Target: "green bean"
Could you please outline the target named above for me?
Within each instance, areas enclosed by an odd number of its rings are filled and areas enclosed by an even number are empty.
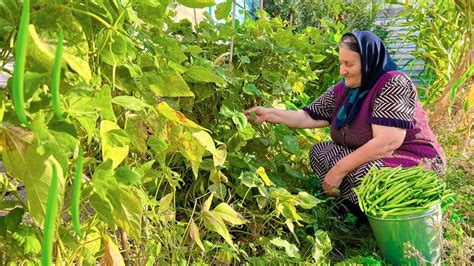
[[[76,165],[74,178],[73,182],[72,203],[71,205],[72,223],[76,233],[80,237],[82,236],[80,226],[80,215],[79,208],[81,193],[81,181],[82,177],[83,159],[83,154],[82,148],[79,143],[78,153],[76,161]]]
[[[42,257],[41,262],[42,266],[48,265],[52,265],[53,242],[54,238],[55,226],[58,208],[58,176],[57,169],[55,163],[52,163],[52,177],[48,195],[46,213],[44,225],[44,234],[42,244]]]
[[[30,4],[28,0],[24,0],[21,15],[19,28],[17,37],[15,53],[15,60],[13,76],[13,86],[12,91],[13,103],[16,114],[20,122],[24,124],[27,128],[31,128],[31,126],[27,119],[25,111],[24,102],[24,72],[25,68],[26,54],[28,43],[29,11]]]
[[[60,29],[58,34],[58,38],[57,43],[56,52],[53,69],[53,75],[51,87],[52,91],[52,105],[55,116],[59,119],[63,120],[63,115],[61,110],[59,94],[59,89],[61,70],[62,53],[63,47],[63,31],[64,30]]]

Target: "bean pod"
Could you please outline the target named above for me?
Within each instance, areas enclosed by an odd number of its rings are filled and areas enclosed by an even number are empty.
[[[26,59],[26,54],[28,43],[29,11],[30,5],[29,0],[24,0],[21,14],[20,21],[19,30],[17,36],[15,52],[15,61],[13,75],[13,84],[12,91],[13,103],[16,114],[19,121],[24,124],[27,128],[31,128],[31,126],[27,119],[25,111],[24,102],[24,74]]]
[[[59,119],[63,119],[63,114],[61,110],[59,94],[59,89],[61,70],[62,53],[63,47],[63,31],[64,30],[60,29],[58,35],[57,45],[53,69],[53,74],[51,87],[52,91],[52,105],[55,116]]]
[[[57,169],[55,163],[52,163],[52,177],[50,186],[48,194],[46,213],[44,225],[44,234],[42,244],[42,254],[41,265],[44,266],[48,265],[52,265],[53,242],[58,208],[58,176]]]

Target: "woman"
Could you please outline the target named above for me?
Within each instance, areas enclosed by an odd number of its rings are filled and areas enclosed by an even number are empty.
[[[415,87],[409,78],[398,70],[397,66],[392,60],[380,39],[371,32],[363,31],[345,34],[339,42],[339,53],[340,73],[343,79],[310,104],[301,110],[282,110],[271,108],[255,107],[245,111],[249,120],[252,112],[256,114],[254,123],[264,122],[281,123],[293,128],[320,128],[330,126],[332,141],[316,143],[310,150],[309,157],[311,166],[322,185],[324,192],[329,196],[334,196],[359,217],[364,217],[358,206],[358,201],[353,189],[361,183],[360,179],[365,175],[372,166],[381,167],[412,167],[422,163],[425,167],[436,171],[440,175],[444,174],[445,158],[442,150],[430,128],[417,96]]]

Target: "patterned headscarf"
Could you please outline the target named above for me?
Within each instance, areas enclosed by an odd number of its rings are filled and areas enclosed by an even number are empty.
[[[353,121],[362,107],[362,104],[365,97],[382,75],[389,71],[400,70],[398,66],[394,62],[386,50],[380,38],[371,32],[367,31],[356,31],[352,33],[346,33],[343,37],[350,34],[356,38],[359,45],[361,61],[362,79],[361,86],[357,88],[350,88],[346,86],[344,78],[342,81],[348,92],[348,94],[340,110],[338,111],[336,119],[336,128],[339,129]]]

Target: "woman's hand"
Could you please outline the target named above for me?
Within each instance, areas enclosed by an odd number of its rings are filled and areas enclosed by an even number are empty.
[[[244,112],[246,116],[248,121],[254,124],[262,122],[273,122],[271,119],[271,108],[267,108],[258,106],[249,109]]]
[[[346,174],[340,171],[335,167],[334,167],[330,169],[330,170],[326,175],[323,182],[322,186],[324,193],[328,196],[339,196],[340,193],[339,188],[340,184],[341,184],[343,179],[346,175]]]

